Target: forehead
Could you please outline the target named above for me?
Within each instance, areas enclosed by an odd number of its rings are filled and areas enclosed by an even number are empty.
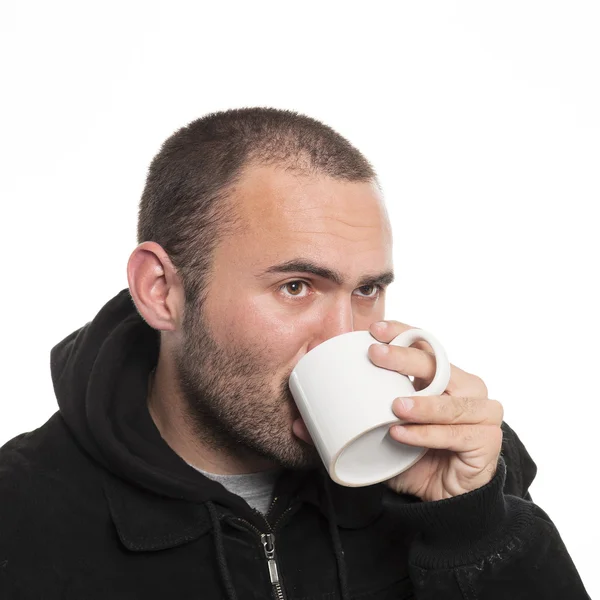
[[[374,182],[347,182],[320,175],[308,175],[287,171],[282,167],[255,166],[247,169],[230,194],[238,220],[235,238],[246,260],[260,264],[300,256],[320,261],[326,260],[335,262],[333,266],[344,267],[340,263],[365,262],[365,268],[391,267],[391,230],[382,197]]]

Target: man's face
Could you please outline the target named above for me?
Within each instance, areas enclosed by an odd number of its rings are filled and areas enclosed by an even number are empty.
[[[204,442],[240,457],[253,454],[288,468],[309,468],[319,463],[315,448],[293,435],[292,424],[299,416],[287,384],[290,373],[300,358],[323,341],[346,332],[368,329],[371,323],[384,319],[384,292],[392,271],[392,243],[390,227],[380,194],[374,184],[341,182],[324,176],[301,176],[277,167],[249,167],[231,194],[240,223],[235,233],[224,238],[215,249],[212,271],[201,310],[187,310],[182,334],[184,339],[176,358],[180,383],[197,430]]]

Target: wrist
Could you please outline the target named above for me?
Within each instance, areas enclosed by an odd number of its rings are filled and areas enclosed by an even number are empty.
[[[411,561],[425,568],[450,568],[463,564],[469,564],[488,554],[505,540],[530,523],[534,516],[528,504],[520,504],[519,510],[509,509],[503,491],[506,474],[506,467],[504,460],[500,457],[495,474],[487,484],[475,490],[447,499],[428,502],[400,503],[397,508],[398,513],[417,534],[411,553]]]

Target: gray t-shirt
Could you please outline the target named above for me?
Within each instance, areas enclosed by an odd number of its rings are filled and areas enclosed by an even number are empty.
[[[271,503],[276,480],[283,469],[279,468],[254,473],[231,475],[225,475],[209,473],[190,465],[208,478],[213,480],[221,484],[229,491],[241,497],[253,508],[264,514],[267,512]]]

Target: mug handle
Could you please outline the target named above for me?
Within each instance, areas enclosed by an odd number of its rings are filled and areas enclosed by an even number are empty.
[[[427,387],[412,394],[416,396],[439,395],[443,394],[450,380],[451,372],[450,364],[444,349],[437,339],[430,333],[424,330],[413,328],[403,332],[393,339],[389,344],[404,347],[408,347],[417,341],[426,341],[433,349],[436,361],[436,372],[432,381]]]

